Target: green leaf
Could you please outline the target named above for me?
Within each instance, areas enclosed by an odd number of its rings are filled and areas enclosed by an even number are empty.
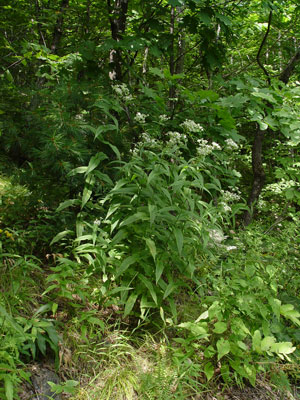
[[[253,335],[252,340],[252,342],[253,350],[260,354],[261,354],[261,334],[259,330],[256,330]]]
[[[177,287],[177,285],[173,282],[172,282],[168,284],[164,293],[163,299],[166,299]]]
[[[285,304],[287,305],[282,305],[280,308],[280,313],[286,318],[291,320],[295,325],[300,326],[300,321],[299,316],[300,318],[300,313],[294,309],[294,306],[290,304]]]
[[[70,199],[68,200],[67,200],[61,203],[60,204],[56,210],[56,212],[62,211],[64,209],[74,205],[78,205],[80,204],[80,200],[78,199]]]
[[[87,187],[85,187],[83,191],[82,200],[81,208],[83,208],[90,198],[92,193],[92,190]]]
[[[199,324],[189,321],[188,322],[180,323],[178,326],[178,327],[186,329],[191,332],[194,336],[199,337],[199,336],[203,337],[207,337],[208,335],[207,328],[204,326],[198,323]]]
[[[148,238],[146,239],[145,240],[147,245],[154,260],[155,261],[156,256],[157,252],[155,243],[152,239]]]
[[[95,155],[96,156],[91,157],[90,161],[87,168],[86,173],[87,174],[94,170],[94,169],[98,167],[99,163],[103,160],[109,158],[102,152],[100,152]]]
[[[204,354],[204,356],[207,358],[211,358],[215,355],[216,351],[214,347],[211,345],[210,345],[205,349]]]
[[[9,376],[5,375],[4,377],[5,389],[5,393],[7,400],[13,400],[14,396],[14,389],[13,382],[10,378]]]
[[[133,223],[141,220],[144,221],[148,219],[148,216],[143,212],[137,212],[137,213],[125,219],[120,225],[120,227],[122,227]]]
[[[221,334],[227,330],[227,324],[223,322],[216,322],[214,325],[214,327],[213,332],[219,334]]]
[[[214,373],[214,367],[212,363],[211,362],[207,363],[204,367],[204,372],[206,376],[208,382],[213,377]]]
[[[37,334],[37,344],[39,349],[44,356],[46,353],[46,341],[44,336],[39,332]]]
[[[132,310],[137,299],[138,295],[134,293],[132,293],[129,297],[125,305],[124,314],[124,318],[129,315]]]
[[[222,338],[219,341],[218,339],[217,345],[216,343],[218,354],[218,360],[219,360],[224,356],[230,352],[230,343],[229,341]]]
[[[268,300],[273,312],[278,320],[280,319],[280,315],[281,301],[279,299],[273,298],[269,298]]]
[[[81,174],[86,172],[88,168],[87,166],[81,166],[83,167],[79,167],[72,170],[67,174],[68,177],[73,176],[76,174]]]
[[[296,349],[296,347],[293,347],[292,343],[290,342],[280,342],[278,343],[274,343],[272,344],[270,349],[271,351],[276,353],[277,354],[282,354],[284,355],[293,353]]]
[[[263,340],[262,338],[261,345],[261,351],[268,351],[271,347],[276,341],[274,337],[272,336],[266,336]]]
[[[140,274],[139,273],[139,278],[144,284],[149,291],[156,305],[157,305],[157,296],[156,294],[153,286],[149,279],[147,279],[144,275]]]
[[[59,233],[54,237],[50,243],[50,246],[59,241],[66,236],[73,233],[74,232],[70,230],[66,230],[64,231],[63,231]]]
[[[181,230],[175,227],[174,232],[176,240],[177,247],[179,255],[180,257],[182,254],[183,245],[183,241],[184,239],[183,234]]]
[[[135,255],[127,257],[125,260],[124,259],[120,266],[117,270],[117,272],[115,276],[115,280],[116,279],[120,276],[128,269],[130,265],[134,264],[139,258],[139,257]]]
[[[156,267],[155,273],[156,279],[156,284],[157,284],[164,270],[165,266],[162,260],[161,259],[157,259],[155,263]]]

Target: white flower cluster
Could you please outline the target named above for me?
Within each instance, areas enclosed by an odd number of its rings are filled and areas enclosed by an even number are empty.
[[[153,138],[151,138],[149,134],[147,132],[143,132],[145,133],[142,133],[142,142],[145,143],[146,143],[150,145],[155,145],[157,144],[157,140]]]
[[[239,149],[237,148],[239,147],[238,144],[236,142],[229,138],[230,139],[226,139],[225,141],[226,145],[226,149],[233,150]]]
[[[221,148],[219,144],[215,142],[212,142],[210,145],[207,140],[203,139],[198,139],[197,141],[198,145],[197,150],[198,155],[205,156],[206,156],[212,153],[212,151],[217,150],[221,150]]]
[[[225,236],[223,232],[221,230],[215,229],[213,229],[209,231],[209,236],[213,243],[215,245],[220,248],[224,249],[228,251],[236,250],[238,246],[223,245],[222,242],[227,239],[228,236]]]
[[[266,186],[264,189],[264,193],[265,192],[271,191],[272,193],[281,194],[286,189],[294,187],[294,186],[299,187],[299,185],[296,181],[292,180],[290,180],[288,181],[283,179],[279,181],[279,182],[267,185]]]
[[[185,120],[184,122],[179,125],[188,132],[200,132],[204,130],[204,129],[200,124],[195,122],[192,120]]]
[[[150,136],[147,132],[143,132],[141,136],[141,141],[136,144],[133,149],[129,149],[131,154],[136,156],[143,145],[146,145],[151,148],[156,147],[158,143],[156,139],[150,137]]]
[[[233,191],[232,192],[228,191],[222,191],[223,201],[226,202],[232,202],[240,200],[240,194]],[[238,191],[236,190],[235,190],[236,192]]]
[[[171,118],[169,117],[165,114],[161,114],[163,115],[159,115],[159,122],[162,123],[163,123],[169,120]]]
[[[226,203],[225,202],[221,202],[220,205],[222,206],[223,210],[225,213],[230,212],[232,211],[231,207]]]
[[[148,118],[148,114],[143,114],[139,112],[137,112],[134,118],[135,121],[139,123],[144,124],[146,121],[147,116]]]
[[[168,144],[172,146],[181,144],[181,143],[186,141],[186,135],[181,134],[178,132],[174,131],[170,131],[166,133],[170,138]]]
[[[133,100],[133,96],[131,95],[127,86],[125,83],[124,83],[117,85],[113,85],[112,88],[115,93],[124,100],[126,101],[130,101]]]
[[[220,244],[227,238],[221,230],[213,229],[209,231],[209,236],[212,241],[216,244]]]

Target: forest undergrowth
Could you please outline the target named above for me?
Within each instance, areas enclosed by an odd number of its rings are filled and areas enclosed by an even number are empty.
[[[90,222],[86,221],[85,234],[77,238],[71,235],[77,229],[73,222],[74,214],[64,203],[48,206],[39,194],[18,183],[19,177],[15,168],[11,176],[3,173],[1,179],[1,227],[1,301],[1,375],[4,398],[13,399],[30,379],[30,364],[52,360],[62,379],[56,390],[73,399],[194,399],[225,398],[233,387],[267,385],[271,395],[292,392],[299,383],[299,292],[300,288],[299,265],[299,220],[292,214],[276,224],[261,210],[261,220],[244,229],[237,225],[224,230],[219,224],[211,225],[214,210],[209,208],[190,211],[197,200],[191,188],[191,174],[195,174],[193,161],[183,169],[179,162],[169,162],[170,152],[166,146],[158,165],[156,154],[143,148],[143,165],[150,165],[152,171],[142,170],[137,154],[133,163],[121,164],[123,177],[99,203],[90,205]],[[159,189],[148,192],[140,188],[151,179]],[[168,193],[177,199],[174,205],[163,204],[169,198]],[[175,180],[181,175],[180,191]],[[206,217],[210,226],[200,225]],[[95,217],[101,209],[102,221]],[[113,228],[119,223],[120,228],[112,234]],[[202,212],[201,222],[197,217]]]

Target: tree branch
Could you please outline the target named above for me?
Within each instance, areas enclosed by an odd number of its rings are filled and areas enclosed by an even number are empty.
[[[260,58],[261,52],[264,45],[266,41],[270,30],[272,18],[272,9],[269,14],[268,25],[267,30],[262,41],[256,57],[257,62],[260,67],[263,71],[264,73],[267,77],[268,84],[270,84],[270,77],[268,72],[262,63],[261,64]]]

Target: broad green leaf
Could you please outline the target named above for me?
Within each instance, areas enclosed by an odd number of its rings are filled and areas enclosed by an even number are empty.
[[[274,337],[272,336],[266,336],[263,340],[262,338],[261,345],[261,351],[268,351],[271,347],[276,341]]]
[[[293,353],[296,349],[296,347],[293,347],[292,343],[290,342],[281,342],[277,343],[273,343],[271,346],[270,350],[275,353],[278,354],[282,354],[284,355]]]
[[[207,358],[211,358],[215,355],[216,351],[214,347],[211,345],[210,345],[205,349],[204,354],[204,356]]]
[[[259,353],[260,355],[261,351],[261,334],[259,330],[256,330],[253,335],[252,340],[252,344],[253,350]]]
[[[203,326],[198,323],[198,324],[189,321],[189,322],[182,323],[177,326],[188,330],[194,335],[197,337],[202,336],[200,337],[204,337],[208,336],[208,332],[206,327]]]
[[[227,324],[223,322],[216,322],[214,325],[214,327],[213,332],[219,334],[221,334],[227,330]]]
[[[155,260],[157,252],[155,243],[152,239],[148,238],[146,239],[145,240],[147,245],[154,260]]]
[[[129,315],[132,310],[137,299],[138,295],[134,293],[132,293],[127,300],[126,304],[125,305],[124,314],[124,318]]]
[[[118,287],[117,287],[108,292],[107,295],[111,295],[110,296],[118,293],[124,291],[132,290],[134,288],[130,287],[120,286]]]
[[[108,158],[103,152],[100,152],[95,155],[96,156],[91,157],[90,161],[88,165],[88,167],[86,171],[86,174],[90,173],[92,171],[96,168],[97,168],[101,161]]]
[[[176,241],[178,252],[180,257],[182,255],[183,241],[184,240],[182,231],[180,229],[176,228],[174,229],[174,233]]]
[[[281,301],[279,299],[273,298],[269,298],[268,300],[273,312],[278,320],[280,319],[280,315]]]
[[[64,231],[63,231],[59,233],[54,237],[50,243],[50,246],[59,241],[66,236],[73,233],[74,232],[70,230],[66,230]]]
[[[157,305],[157,296],[155,292],[154,288],[152,284],[144,275],[140,274],[139,273],[139,278],[144,284],[149,291],[156,305]]]
[[[276,101],[272,94],[268,93],[254,91],[253,93],[252,91],[252,94],[253,96],[261,98],[270,102],[271,103],[276,103]]]
[[[86,187],[85,187],[83,191],[82,200],[81,208],[83,208],[86,203],[87,203],[91,196],[92,192],[92,190]]]
[[[120,266],[117,270],[115,277],[116,279],[120,276],[128,269],[130,265],[134,264],[138,259],[138,256],[134,255],[126,258],[123,261]]]
[[[206,376],[208,382],[213,376],[214,374],[214,367],[212,363],[211,362],[207,363],[204,367],[204,372]]]
[[[13,382],[8,375],[4,375],[5,393],[7,400],[13,400],[14,398],[14,387]]]
[[[149,203],[148,206],[149,213],[150,219],[150,225],[154,225],[153,224],[155,220],[157,208],[157,206]]]
[[[37,341],[38,347],[42,354],[45,355],[46,353],[46,341],[44,336],[39,332],[37,334]]]
[[[163,272],[165,267],[164,262],[160,259],[156,259],[155,263],[156,269],[155,271],[156,283],[157,284]]]
[[[300,313],[294,309],[294,306],[290,304],[285,304],[287,305],[282,305],[280,308],[280,313],[286,318],[291,320],[295,325],[300,326],[300,321],[299,316],[300,318]]]
[[[120,225],[120,227],[122,227],[133,223],[139,221],[144,221],[148,219],[148,216],[143,212],[137,212],[137,213],[125,219]]]
[[[70,199],[68,200],[67,200],[61,203],[60,204],[56,210],[56,212],[62,211],[64,209],[74,205],[78,205],[80,204],[80,200],[78,199]]]
[[[163,299],[166,299],[177,287],[177,286],[174,282],[170,282],[172,283],[169,283],[164,293]]]
[[[219,340],[218,341],[216,345],[217,347],[218,356],[218,360],[219,360],[223,357],[230,352],[230,343],[229,341],[222,338]]]
[[[81,174],[86,172],[88,168],[87,166],[82,166],[84,167],[79,167],[72,170],[66,175],[68,176],[72,176],[76,174]]]
[[[199,316],[195,322],[199,322],[201,320],[207,319],[209,316],[209,314],[207,310],[205,311]]]
[[[150,67],[149,70],[149,72],[156,76],[157,76],[163,79],[165,78],[164,73],[158,68],[154,67]]]

